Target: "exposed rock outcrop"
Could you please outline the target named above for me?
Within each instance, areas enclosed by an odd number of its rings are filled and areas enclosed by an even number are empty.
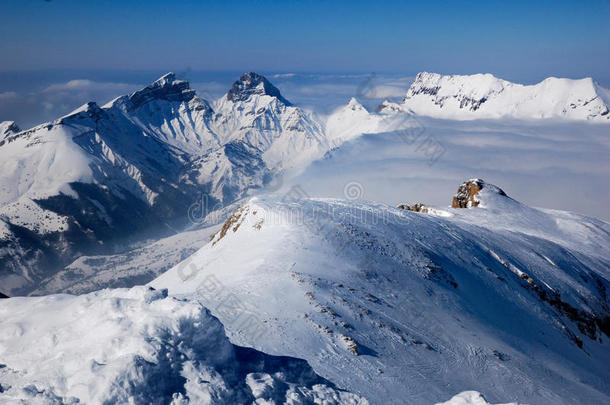
[[[469,208],[478,206],[480,202],[478,195],[481,190],[485,188],[488,188],[500,195],[506,196],[506,193],[501,189],[496,186],[486,183],[481,179],[470,179],[459,186],[457,193],[453,198],[451,208]]]
[[[246,101],[253,95],[267,95],[278,98],[283,103],[288,106],[292,104],[283,97],[278,89],[263,76],[253,72],[249,72],[240,76],[238,80],[234,82],[231,89],[228,93],[227,98],[232,101]]]
[[[402,209],[410,211],[424,213],[428,213],[429,211],[429,207],[421,203],[416,203],[412,205],[402,204],[398,205],[396,208]]]
[[[15,134],[21,131],[19,127],[16,125],[14,121],[2,121],[4,122],[0,122],[0,141],[1,141],[10,135]]]

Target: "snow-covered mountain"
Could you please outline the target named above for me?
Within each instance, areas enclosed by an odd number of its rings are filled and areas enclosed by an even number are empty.
[[[352,97],[349,101],[347,105],[338,109],[332,114],[328,118],[326,125],[327,136],[331,145],[335,147],[363,133],[373,133],[378,131],[380,119],[379,117],[371,114],[356,98]]]
[[[535,86],[516,85],[485,75],[447,77],[423,73],[418,75],[403,103],[383,103],[379,112],[369,112],[354,98],[324,121],[292,104],[263,76],[251,72],[241,76],[224,96],[215,101],[202,100],[190,86],[170,73],[131,95],[119,97],[101,107],[92,102],[59,119],[22,132],[12,121],[0,124],[0,275],[8,294],[23,294],[81,255],[114,255],[135,242],[169,236],[188,222],[186,214],[193,203],[204,200],[208,209],[224,206],[266,186],[276,174],[304,166],[363,133],[376,133],[407,129],[409,141],[422,133],[421,125],[408,111],[442,117],[465,118],[510,116],[528,118],[553,116],[607,122],[608,92],[587,79],[576,81],[550,78]]]
[[[575,80],[550,77],[535,85],[525,85],[513,83],[497,78],[490,74],[460,75],[449,76],[425,72],[418,74],[408,90],[404,99],[398,106],[401,110],[412,111],[417,114],[441,118],[460,119],[493,118],[510,117],[522,119],[559,118],[574,120],[588,120],[598,122],[610,122],[608,90],[602,88],[590,78]],[[397,107],[396,103],[384,102],[381,109],[388,111]]]
[[[231,202],[268,183],[275,173],[322,155],[327,150],[321,126],[306,113],[288,102],[267,79],[254,73],[243,74],[223,98],[212,104],[198,97],[185,81],[177,80],[171,72],[143,89],[116,99],[101,107],[92,102],[55,121],[21,132],[12,123],[3,123],[0,144],[0,263],[3,281],[8,292],[25,292],[46,277],[81,254],[113,253],[116,249],[142,239],[167,235],[184,226],[188,220],[187,211],[194,202],[206,200],[206,210]]]
[[[235,212],[206,246],[150,284],[157,289],[168,288],[170,295],[191,299],[198,298],[222,321],[233,342],[267,352],[306,359],[322,377],[377,404],[436,403],[467,389],[481,391],[489,401],[546,404],[607,403],[610,399],[609,372],[610,303],[607,292],[610,287],[610,223],[566,212],[531,208],[510,198],[499,188],[474,178],[461,186],[453,204],[471,208],[438,208],[415,212],[375,203],[327,199],[253,198]],[[268,333],[260,339],[234,321],[235,313],[253,314]],[[469,403],[465,398],[480,398],[474,394],[464,394],[453,403]]]
[[[326,152],[327,146],[323,128],[316,120],[304,111],[288,102],[272,84],[263,76],[250,72],[241,76],[228,93],[215,103],[214,127],[217,133],[224,133],[226,143],[238,140],[255,149],[262,152],[262,158],[266,165],[272,169],[289,168],[310,162]]]

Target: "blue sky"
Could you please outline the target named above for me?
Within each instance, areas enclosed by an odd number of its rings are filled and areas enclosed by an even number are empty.
[[[292,102],[326,113],[346,102],[371,72],[377,72],[375,85],[384,87],[384,98],[404,95],[412,77],[421,70],[448,74],[490,73],[508,80],[530,84],[551,76],[576,78],[591,77],[610,89],[610,1],[425,1],[419,0],[374,2],[352,1],[257,1],[131,0],[127,1],[91,0],[1,0],[0,5],[0,120],[15,120],[23,129],[56,118],[91,100],[103,104],[113,98],[142,87],[171,70],[190,82],[203,98],[212,99],[223,94],[243,71],[255,71],[267,75]],[[300,73],[289,78],[285,73]]]
[[[399,72],[410,75],[422,70],[450,73],[490,72],[509,80],[534,82],[551,75],[569,77],[592,76],[607,86],[610,82],[610,1],[402,1],[368,2],[355,0],[345,1],[161,1],[3,0],[0,6],[0,50],[4,56],[0,61],[0,71],[48,69],[182,70],[189,66],[195,70],[357,72]]]

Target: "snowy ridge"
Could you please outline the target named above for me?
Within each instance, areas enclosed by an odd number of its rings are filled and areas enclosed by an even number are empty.
[[[598,122],[610,122],[609,107],[606,89],[602,88],[590,78],[575,80],[550,77],[535,85],[522,85],[499,79],[490,74],[460,75],[445,76],[433,73],[422,72],[417,75],[400,106],[404,110],[411,110],[417,114],[441,118],[460,119],[493,118],[510,117],[524,119],[562,118],[573,120],[588,120]]]
[[[323,199],[283,202],[269,198],[255,198],[236,211],[210,243],[150,284],[156,288],[168,288],[171,295],[200,298],[214,313],[223,297],[205,293],[205,280],[215,277],[251,311],[255,311],[267,329],[280,338],[256,339],[230,324],[230,318],[221,311],[215,314],[225,323],[233,341],[271,353],[284,354],[306,359],[320,374],[344,388],[383,403],[439,403],[466,389],[476,389],[492,402],[509,402],[546,404],[605,403],[610,397],[607,372],[609,303],[606,292],[610,285],[610,261],[605,253],[610,247],[609,224],[566,213],[552,212],[525,207],[488,186],[479,195],[480,206],[467,209],[444,209],[450,216],[438,216],[396,209],[381,204]],[[578,227],[559,238],[547,238],[564,228]]]

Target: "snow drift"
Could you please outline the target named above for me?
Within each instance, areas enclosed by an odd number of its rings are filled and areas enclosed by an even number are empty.
[[[97,404],[120,403],[149,404],[202,404],[275,403],[304,404],[314,403],[337,404],[368,404],[364,398],[339,390],[315,374],[305,361],[286,357],[275,357],[231,344],[225,334],[222,324],[197,302],[167,297],[167,292],[143,287],[129,289],[105,290],[81,296],[54,295],[37,298],[13,298],[0,301],[0,316],[3,320],[0,344],[0,401],[4,404]]]

